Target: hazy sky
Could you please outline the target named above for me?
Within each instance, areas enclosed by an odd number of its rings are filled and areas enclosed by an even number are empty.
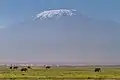
[[[34,61],[41,62],[75,62],[90,63],[88,64],[95,63],[119,63],[120,57],[119,59],[120,53],[120,38],[119,34],[120,34],[119,30],[120,28],[112,28],[114,27],[113,25],[109,32],[109,29],[105,31],[103,28],[99,32],[99,28],[94,30],[92,26],[91,29],[87,30],[82,30],[82,28],[79,32],[79,36],[82,36],[78,38],[74,36],[78,33],[75,31],[69,31],[65,33],[61,33],[59,29],[53,30],[53,26],[52,28],[51,25],[49,29],[45,28],[42,30],[38,30],[42,28],[38,28],[36,29],[30,28],[25,28],[27,29],[22,28],[22,30],[13,30],[13,32],[9,32],[5,31],[5,29],[0,30],[0,38],[1,36],[0,43],[0,62],[31,62],[29,61],[36,62]],[[13,25],[16,25],[22,22],[26,22],[32,19],[36,14],[45,10],[52,9],[59,9],[63,8],[70,9],[75,9],[80,12],[90,17],[97,19],[101,19],[112,20],[117,22],[120,23],[120,4],[119,6],[120,0],[0,0],[0,27],[9,27]],[[111,30],[114,29],[113,31]],[[46,31],[47,33],[44,32]]]

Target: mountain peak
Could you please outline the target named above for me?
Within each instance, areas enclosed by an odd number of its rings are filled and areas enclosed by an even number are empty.
[[[41,19],[42,20],[46,20],[52,18],[56,17],[55,18],[57,19],[63,16],[67,16],[67,17],[71,16],[76,15],[75,12],[77,10],[73,9],[68,9],[70,10],[66,9],[61,9],[57,10],[52,10],[44,11],[40,13],[35,16],[34,20]]]

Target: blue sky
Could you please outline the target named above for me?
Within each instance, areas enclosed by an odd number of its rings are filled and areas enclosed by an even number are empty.
[[[105,35],[101,33],[100,34],[103,41],[100,41],[95,43],[98,44],[101,42],[102,47],[103,46],[109,46],[113,45],[115,47],[110,47],[103,49],[99,49],[97,52],[98,54],[92,54],[92,50],[95,50],[93,49],[88,49],[88,46],[87,49],[91,51],[90,52],[89,54],[87,51],[85,55],[83,51],[83,53],[78,50],[81,47],[74,44],[73,44],[76,49],[73,49],[73,53],[75,53],[76,54],[69,53],[71,54],[64,54],[65,51],[63,50],[57,49],[56,52],[57,53],[51,54],[49,55],[46,48],[43,49],[44,54],[40,52],[38,48],[41,46],[34,43],[34,41],[38,41],[39,43],[39,38],[35,37],[34,38],[33,42],[31,42],[33,37],[32,35],[34,34],[30,33],[28,34],[31,34],[30,38],[24,38],[29,36],[28,35],[24,36],[23,37],[24,34],[22,32],[20,33],[22,37],[19,38],[19,37],[16,38],[15,36],[19,36],[15,33],[14,32],[9,35],[7,32],[3,34],[1,31],[0,34],[1,32],[0,36],[4,39],[1,39],[1,57],[1,61],[8,61],[6,62],[13,61],[37,61],[43,61],[64,62],[80,62],[97,63],[97,59],[99,58],[98,63],[99,62],[104,62],[104,60],[109,63],[113,61],[113,63],[117,63],[119,54],[119,49],[118,49],[120,45],[119,44],[120,42],[117,40],[119,36],[115,37],[117,34],[118,36],[117,32],[111,32],[110,34],[106,35],[110,37],[107,39]],[[120,1],[118,0],[0,0],[0,27],[7,27],[18,24],[21,22],[24,22],[32,19],[36,14],[46,10],[53,9],[59,9],[63,8],[70,9],[75,9],[80,12],[86,15],[96,19],[111,20],[115,21],[119,23],[120,23],[120,4],[119,6]],[[21,44],[17,44],[20,43],[24,43],[25,41],[27,42],[27,40],[33,44],[34,46],[34,48],[32,48],[30,47],[31,50],[29,51],[34,51],[33,53],[28,51],[24,51],[24,48],[20,47],[17,46]],[[100,60],[102,59],[98,57],[101,55],[98,53],[106,53],[100,57],[102,57],[104,56],[103,60]],[[107,40],[109,39],[114,40],[108,43],[108,45],[105,40],[105,37]],[[29,58],[23,59],[22,60],[24,53],[26,56],[29,55]],[[15,45],[10,49],[8,49],[7,45]],[[12,42],[16,42],[12,44],[9,40],[9,38]],[[114,37],[114,39],[113,39],[109,36],[115,36]],[[54,40],[58,40],[60,39],[55,39],[57,37],[54,37]],[[104,51],[105,49],[110,51],[106,52]],[[93,39],[97,39],[96,35]],[[53,38],[49,37],[50,40],[52,40]],[[83,50],[86,50],[86,48],[84,48],[82,47]],[[26,45],[30,45],[29,43],[26,43]],[[51,47],[54,51],[55,45],[53,48]],[[70,49],[70,47],[66,50],[70,50],[72,47]],[[40,43],[44,43],[44,39],[43,38],[43,42]],[[115,42],[113,41],[117,41],[117,43],[113,43]],[[62,34],[61,36],[65,35],[66,34]],[[54,43],[52,42],[51,42],[47,44]],[[35,29],[33,33],[36,32]],[[33,49],[35,48],[35,45],[37,49]],[[93,43],[94,44],[95,42],[90,43],[92,44]],[[44,36],[46,35],[42,35],[40,36]],[[114,50],[116,50],[116,54],[115,52]],[[12,40],[13,37],[14,35],[14,40],[13,38]],[[46,44],[43,44],[43,45],[44,46]],[[84,46],[86,45],[81,44]],[[23,50],[20,52],[18,51]],[[7,41],[7,43],[4,42]],[[17,51],[18,53],[18,54],[16,53]],[[94,55],[94,57],[91,56]],[[62,37],[63,38],[66,36]],[[115,49],[112,48],[117,48]],[[13,50],[16,49],[15,51]],[[9,52],[6,51],[8,50]]]

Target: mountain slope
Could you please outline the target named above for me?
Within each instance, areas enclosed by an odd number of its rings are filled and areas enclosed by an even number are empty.
[[[9,57],[12,56],[17,56],[17,59],[23,58],[21,59],[26,60],[32,59],[33,61],[42,60],[47,61],[48,58],[50,62],[51,61],[62,61],[85,62],[103,62],[107,62],[111,61],[115,62],[120,58],[116,58],[116,60],[112,60],[112,56],[113,58],[115,54],[119,56],[120,49],[119,51],[120,45],[120,35],[119,37],[120,31],[120,24],[112,21],[111,22],[107,21],[101,21],[96,19],[90,18],[84,15],[77,11],[74,12],[75,15],[67,16],[62,15],[61,10],[57,10],[59,12],[56,14],[56,12],[52,13],[48,11],[50,14],[45,15],[45,19],[42,15],[42,17],[34,18],[34,20],[27,21],[11,27],[5,29],[1,29],[0,33],[1,39],[0,45],[1,44],[5,46],[0,46],[4,54],[9,53],[17,53],[14,55],[9,55]],[[33,56],[37,57],[36,58],[30,57],[26,58],[27,54],[25,53],[29,53],[29,55]],[[55,14],[55,15],[51,17],[52,14]],[[43,11],[39,14],[44,13]],[[65,59],[69,57],[69,59]],[[52,10],[55,11],[57,11],[56,10]],[[8,48],[7,49],[7,50],[4,49]]]

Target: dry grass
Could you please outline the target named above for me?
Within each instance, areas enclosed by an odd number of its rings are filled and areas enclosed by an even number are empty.
[[[0,67],[0,79],[15,79],[20,80],[20,79],[24,80],[23,79],[27,80],[28,78],[28,80],[33,79],[31,80],[38,79],[47,79],[52,80],[61,79],[59,80],[64,79],[70,79],[68,80],[72,79],[71,80],[77,79],[81,80],[80,79],[84,80],[82,79],[89,79],[93,80],[92,79],[96,80],[100,79],[99,80],[102,78],[102,79],[104,78],[105,79],[109,78],[109,80],[112,78],[120,78],[120,68],[116,68],[114,67],[110,68],[108,67],[102,68],[102,72],[94,72],[94,68],[90,67],[53,67],[49,70],[44,69],[46,68],[40,67],[33,67],[33,68],[28,70],[28,72],[21,72],[20,69],[16,70],[9,70],[9,68],[5,67]]]

